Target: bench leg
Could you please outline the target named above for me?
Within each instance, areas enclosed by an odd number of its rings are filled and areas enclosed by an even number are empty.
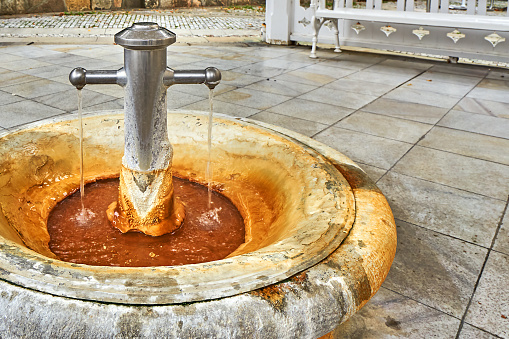
[[[310,58],[317,58],[316,53],[316,47],[318,39],[318,34],[320,29],[324,22],[324,19],[313,16],[311,22],[312,20],[313,30],[312,45],[312,49],[310,54]]]
[[[339,19],[332,19],[331,21],[333,25],[333,32],[335,36],[335,48],[334,52],[335,52],[339,53],[343,51],[340,49],[339,36],[339,31],[338,27],[339,23]]]

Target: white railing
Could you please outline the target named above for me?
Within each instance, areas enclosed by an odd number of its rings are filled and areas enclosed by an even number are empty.
[[[340,46],[351,46],[468,58],[509,62],[509,17],[506,11],[493,11],[487,10],[494,5],[484,0],[463,0],[464,10],[449,9],[456,5],[446,0],[428,0],[429,2],[414,2],[414,0],[396,0],[392,2],[382,2],[382,0],[365,0],[357,2],[353,0],[335,0],[333,6],[325,7],[325,0],[310,0],[310,7],[302,7],[299,0],[267,0],[266,14],[267,34],[267,42],[274,44],[287,44],[298,41],[311,42],[313,35],[313,22],[315,15],[323,18],[324,26],[319,32],[318,43],[334,44],[333,20],[338,20]],[[460,8],[459,3],[455,8]],[[506,6],[509,0],[505,0]]]

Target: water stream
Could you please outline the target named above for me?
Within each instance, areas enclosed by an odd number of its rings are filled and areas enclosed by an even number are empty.
[[[213,93],[214,93],[213,89],[209,89],[209,106],[208,129],[208,157],[206,169],[206,179],[208,187],[208,206],[210,209],[212,190],[212,175],[213,175],[212,171],[211,158],[212,136],[213,114]]]
[[[82,215],[86,214],[85,213],[84,200],[84,162],[83,157],[84,159],[83,152],[83,130],[82,111],[83,101],[82,94],[82,90],[78,88],[78,107],[79,129],[79,143],[80,151],[79,155],[80,159],[80,191],[81,199]]]

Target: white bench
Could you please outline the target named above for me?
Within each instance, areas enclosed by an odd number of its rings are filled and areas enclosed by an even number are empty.
[[[486,12],[486,0],[479,0],[478,7],[476,16],[476,5],[474,0],[468,1],[467,14],[458,14],[456,15],[448,14],[449,0],[431,0],[431,5],[430,12],[413,12],[413,1],[397,0],[397,6],[398,10],[381,10],[381,0],[375,0],[374,9],[368,9],[373,6],[373,0],[366,0],[366,8],[351,8],[352,1],[347,1],[346,7],[342,0],[334,0],[334,6],[332,10],[325,7],[325,0],[312,0],[311,7],[314,8],[314,14],[311,21],[313,28],[312,48],[310,58],[316,58],[316,47],[318,40],[318,36],[320,29],[326,21],[330,21],[333,25],[332,29],[335,37],[335,52],[341,52],[339,40],[339,34],[338,23],[340,19],[350,19],[358,21],[380,22],[386,24],[406,24],[420,26],[450,27],[453,29],[460,29],[464,28],[494,31],[509,31],[509,18],[502,16],[485,16]]]

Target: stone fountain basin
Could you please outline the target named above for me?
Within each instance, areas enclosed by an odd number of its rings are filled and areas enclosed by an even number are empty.
[[[128,268],[80,265],[59,261],[49,250],[45,223],[51,208],[79,187],[79,162],[78,121],[65,119],[37,122],[0,138],[0,304],[7,320],[0,324],[0,333],[70,335],[82,333],[92,337],[107,337],[123,333],[129,336],[148,336],[155,331],[161,336],[240,337],[313,337],[328,333],[366,303],[376,293],[387,274],[395,254],[396,232],[392,214],[384,196],[362,170],[344,155],[309,138],[275,126],[247,120],[221,117],[214,120],[212,161],[214,173],[212,186],[235,204],[244,218],[246,229],[246,242],[226,259],[207,263],[167,267]],[[123,115],[119,112],[100,112],[84,117],[85,177],[87,182],[118,176],[123,150]],[[168,115],[169,138],[174,148],[173,172],[177,176],[204,184],[207,155],[207,117],[201,113],[179,111]]]

